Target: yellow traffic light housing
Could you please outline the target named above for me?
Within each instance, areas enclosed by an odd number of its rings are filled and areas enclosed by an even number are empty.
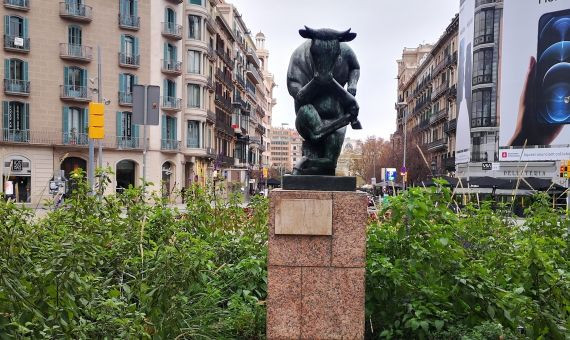
[[[104,139],[104,103],[89,102],[89,122],[88,137],[92,139]]]

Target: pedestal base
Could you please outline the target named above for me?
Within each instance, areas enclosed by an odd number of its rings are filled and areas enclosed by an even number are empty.
[[[267,339],[364,339],[364,304],[367,204],[366,194],[358,192],[335,192],[275,190],[270,193],[270,221],[268,267]],[[320,214],[315,214],[315,207],[324,207],[330,204],[332,209],[319,208]],[[282,222],[287,228],[275,227]],[[286,217],[295,213],[295,218]],[[306,208],[299,207],[301,201]]]

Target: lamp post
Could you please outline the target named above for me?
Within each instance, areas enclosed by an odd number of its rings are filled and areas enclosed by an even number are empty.
[[[404,111],[402,115],[404,121],[403,130],[404,137],[403,158],[403,170],[404,174],[402,177],[402,190],[404,190],[406,186],[407,172],[406,164],[407,142],[407,113],[406,115]],[[396,105],[396,109],[399,110],[404,108],[407,104],[404,102],[398,102]]]
[[[283,189],[283,186],[284,166],[283,162],[281,162],[281,189]],[[283,127],[290,125],[287,123],[281,123],[281,128],[283,132],[285,128]],[[288,135],[287,140],[288,145],[290,148],[290,140]],[[287,153],[287,157],[290,158],[290,149]]]

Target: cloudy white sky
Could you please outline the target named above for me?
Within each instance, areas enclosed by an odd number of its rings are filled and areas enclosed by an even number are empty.
[[[297,31],[305,25],[314,28],[328,27],[338,29],[352,28],[359,36],[350,44],[359,58],[361,73],[357,96],[360,107],[360,121],[365,129],[358,131],[349,129],[348,136],[359,138],[374,136],[388,138],[395,129],[395,110],[397,61],[400,57],[404,47],[415,47],[421,43],[431,43],[437,40],[459,9],[459,0],[264,0],[227,0],[238,8],[253,35],[262,30],[266,36],[266,46],[270,52],[269,67],[275,78],[278,85],[273,94],[278,103],[273,112],[273,125],[278,126],[282,123],[288,123],[293,127],[295,118],[293,101],[286,89],[286,73],[291,53],[303,40]]]

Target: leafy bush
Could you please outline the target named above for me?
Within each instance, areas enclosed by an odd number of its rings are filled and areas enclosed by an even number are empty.
[[[367,337],[373,338],[466,339],[505,339],[521,337],[563,339],[568,337],[570,326],[570,221],[560,212],[552,209],[547,195],[537,195],[527,212],[529,217],[522,223],[510,218],[510,214],[498,213],[494,211],[510,211],[507,207],[492,209],[491,203],[485,202],[479,208],[469,207],[458,215],[450,211],[451,193],[446,188],[412,189],[390,201],[391,219],[370,225],[368,235],[367,278]]]
[[[35,219],[31,211],[0,199],[0,338],[213,338],[263,338],[265,333],[266,263],[266,247],[267,201],[261,198],[255,199],[249,212],[240,207],[236,198],[227,203],[217,201],[212,206],[213,194],[206,189],[195,187],[185,193],[187,206],[183,213],[167,205],[165,200],[156,195],[152,197],[153,204],[147,204],[141,189],[129,189],[119,196],[91,197],[84,181],[78,179],[77,189],[67,201],[64,209],[57,209],[41,219]]]

